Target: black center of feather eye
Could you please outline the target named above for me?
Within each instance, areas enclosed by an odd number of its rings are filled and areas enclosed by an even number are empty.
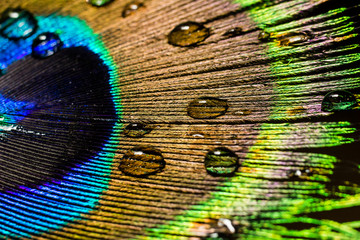
[[[35,59],[30,56],[16,62],[9,67],[6,75],[0,77],[0,94],[6,98],[15,101],[30,103],[19,109],[15,109],[5,114],[15,116],[19,120],[5,131],[1,130],[0,147],[0,188],[5,190],[20,186],[35,186],[56,179],[60,179],[79,163],[83,162],[96,155],[102,148],[111,134],[113,124],[116,118],[115,108],[110,91],[109,78],[109,69],[98,56],[85,47],[64,49],[53,56],[45,59]]]

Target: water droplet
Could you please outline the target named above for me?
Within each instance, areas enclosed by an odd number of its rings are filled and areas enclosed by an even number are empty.
[[[220,147],[208,152],[205,158],[205,167],[208,172],[212,174],[219,175],[229,175],[235,172],[238,167],[238,158],[236,154],[230,150],[226,148],[222,147]]]
[[[258,36],[258,39],[261,41],[265,42],[269,40],[271,35],[271,34],[265,31],[261,31]]]
[[[236,115],[246,116],[252,114],[252,111],[247,109],[241,109],[243,110],[239,110],[233,113]]]
[[[217,117],[225,114],[228,108],[228,105],[226,100],[210,97],[201,97],[190,102],[187,109],[187,112],[190,117],[197,119],[208,119],[215,118]]]
[[[145,176],[149,175],[154,174],[161,171],[165,166],[165,162],[163,157],[160,151],[154,148],[145,146],[138,146],[126,152],[121,160],[119,168],[124,174],[132,176]]]
[[[278,36],[277,39],[279,41],[279,45],[282,46],[286,46],[298,44],[306,41],[310,39],[311,37],[309,33],[305,32],[292,32],[288,33]]]
[[[302,169],[294,169],[289,172],[288,177],[294,179],[300,179],[308,177],[313,175],[314,174],[314,170],[311,168],[304,168]]]
[[[184,47],[197,45],[199,43],[205,40],[210,34],[210,30],[200,23],[189,21],[191,22],[186,22],[181,24],[177,26],[172,30],[168,36],[168,40],[169,44],[176,46]]]
[[[135,138],[144,136],[146,134],[150,133],[152,129],[148,126],[142,123],[131,123],[125,127],[124,132],[124,133],[126,136]]]
[[[231,37],[235,37],[243,34],[243,29],[240,27],[237,27],[233,28],[228,31],[224,34],[224,36]]]
[[[99,7],[105,6],[106,5],[114,1],[112,0],[87,0],[87,2],[94,6]]]
[[[131,15],[136,12],[139,8],[143,7],[143,3],[139,1],[135,1],[131,3],[130,3],[125,6],[123,11],[122,13],[122,17],[124,17],[124,18]]]
[[[63,45],[62,41],[61,40],[57,34],[48,32],[46,32],[37,36],[34,40],[32,44],[32,56],[38,58],[45,58],[53,55],[60,50]]]
[[[38,27],[37,22],[33,15],[29,12],[20,8],[10,8],[5,10],[2,15],[0,21],[0,33],[5,37],[12,40],[17,40],[29,37],[34,34]]]
[[[199,237],[198,238],[194,238],[194,240],[214,238],[219,239],[228,240],[235,239],[235,234],[243,231],[244,226],[248,225],[249,224],[244,224],[239,222],[235,220],[231,220],[226,218],[221,218],[219,219],[203,219],[202,222],[194,222],[190,231],[195,235]]]
[[[322,102],[321,110],[326,112],[330,112],[339,111],[349,110],[353,108],[357,105],[357,103],[356,99],[353,94],[347,91],[341,90],[335,90],[337,91],[328,92],[330,93],[326,94]]]

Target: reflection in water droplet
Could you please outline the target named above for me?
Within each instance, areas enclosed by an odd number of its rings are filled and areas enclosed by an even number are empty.
[[[292,179],[300,179],[308,177],[313,175],[314,173],[313,169],[309,168],[305,168],[301,169],[296,169],[292,170],[288,173],[288,177]]]
[[[298,44],[306,41],[310,39],[310,34],[306,32],[291,32],[289,33],[288,33],[278,36],[277,39],[279,41],[279,45],[282,46],[286,46]]]
[[[228,108],[228,105],[226,100],[210,97],[201,97],[190,102],[187,109],[187,112],[190,117],[197,119],[206,119],[215,118],[217,117],[225,114]]]
[[[269,35],[271,34],[265,31],[261,31],[258,36],[258,38],[260,41],[264,41],[264,42],[269,40],[271,35]]]
[[[63,44],[58,35],[54,33],[46,32],[36,36],[38,37],[34,39],[32,46],[32,56],[38,58],[45,58],[51,56],[60,50],[63,45]]]
[[[229,175],[235,172],[238,167],[238,158],[236,154],[230,150],[226,148],[222,147],[220,147],[208,152],[205,158],[205,167],[208,172],[212,174],[219,175]]]
[[[34,34],[37,29],[37,22],[33,15],[29,12],[20,8],[10,8],[3,12],[0,21],[0,33],[5,37],[12,40],[16,40],[29,37]]]
[[[339,90],[335,91],[333,91],[326,94],[322,102],[321,110],[327,112],[341,111],[345,110],[349,110],[353,108],[357,105],[357,103],[356,99],[353,94],[347,91]]]
[[[204,138],[205,137],[204,134],[200,133],[192,133],[191,136],[195,138]]]
[[[124,17],[124,18],[130,15],[131,15],[136,12],[139,8],[143,7],[143,3],[139,1],[135,1],[131,3],[130,3],[125,6],[123,11],[122,13],[122,17]]]
[[[149,175],[154,174],[161,171],[165,166],[165,162],[163,157],[160,151],[154,148],[150,147],[142,146],[138,146],[126,152],[121,160],[119,168],[124,174],[132,176],[145,176]]]
[[[242,226],[238,221],[225,218],[215,219],[209,219],[205,218],[200,222],[194,222],[190,231],[195,235],[199,237],[190,238],[195,240],[204,239],[227,239],[225,240],[235,239],[235,234],[239,232],[242,232],[242,228],[246,225]]]
[[[186,22],[177,26],[170,32],[168,36],[168,40],[169,44],[176,46],[186,47],[189,46],[193,46],[205,40],[210,34],[210,30],[203,25],[203,24],[195,22]]]
[[[150,133],[152,129],[148,126],[144,124],[140,123],[131,123],[125,127],[124,132],[124,133],[126,136],[135,138],[144,136],[146,134]]]
[[[99,7],[105,6],[106,5],[114,1],[112,0],[87,0],[87,2],[94,6]]]
[[[239,110],[233,113],[236,115],[239,115],[244,116],[249,115],[253,112],[251,110],[243,109],[241,110]]]
[[[235,37],[243,34],[243,32],[242,28],[238,27],[234,27],[236,28],[233,28],[228,31],[224,34],[224,36],[231,37]]]

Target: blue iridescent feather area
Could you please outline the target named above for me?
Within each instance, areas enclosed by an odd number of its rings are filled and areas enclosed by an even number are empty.
[[[25,33],[19,26],[29,25],[29,16],[25,10],[24,19],[14,22],[6,22],[6,28],[0,39],[0,65],[5,74],[1,76],[0,93],[0,130],[1,134],[0,149],[0,171],[8,173],[0,176],[0,235],[12,238],[35,236],[50,229],[54,230],[73,220],[79,219],[81,214],[89,212],[97,205],[99,197],[108,185],[110,171],[115,153],[103,150],[119,137],[113,129],[118,127],[122,109],[118,101],[113,101],[119,94],[114,82],[117,77],[117,70],[104,44],[85,22],[75,17],[54,15],[34,17],[38,26],[33,26],[34,33],[16,39],[5,37],[9,34],[20,36]],[[38,35],[47,32],[53,33],[61,39],[61,51],[45,59],[37,59],[32,56],[32,44]],[[42,45],[41,50],[43,55],[47,45]],[[49,46],[55,46],[53,38]]]

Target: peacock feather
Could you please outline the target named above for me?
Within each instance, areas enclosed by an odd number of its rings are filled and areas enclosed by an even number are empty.
[[[127,239],[152,240],[165,239],[194,240],[219,239],[360,239],[360,165],[356,152],[359,142],[360,61],[359,28],[360,5],[357,1],[315,0],[169,0],[165,1],[147,0],[138,1],[122,0],[5,0],[0,9],[0,221],[0,239]]]

